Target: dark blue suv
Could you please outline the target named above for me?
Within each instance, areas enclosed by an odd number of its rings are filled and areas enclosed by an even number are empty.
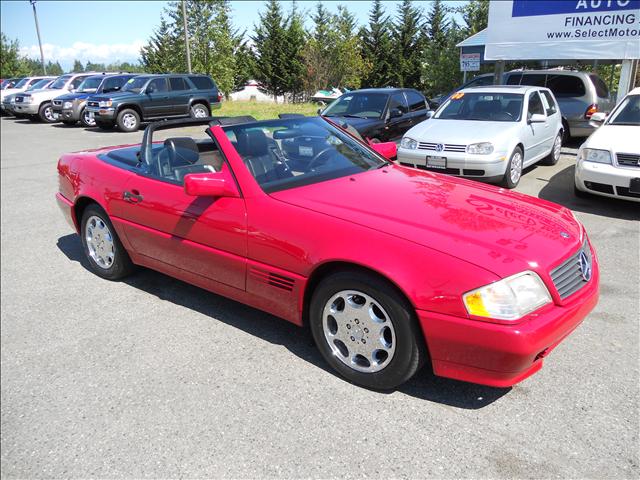
[[[86,78],[73,93],[66,94],[55,98],[52,103],[52,108],[62,122],[67,125],[75,125],[79,120],[84,127],[95,127],[95,120],[93,116],[86,108],[86,102],[88,97],[95,94],[107,94],[120,91],[123,85],[130,79],[135,77],[135,74],[117,74],[105,73],[91,76]]]

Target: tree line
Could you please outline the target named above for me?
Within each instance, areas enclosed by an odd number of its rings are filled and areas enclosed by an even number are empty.
[[[389,13],[381,0],[372,1],[367,23],[359,27],[353,14],[343,5],[338,6],[336,13],[331,13],[320,1],[307,12],[294,0],[286,7],[280,0],[267,0],[252,35],[234,28],[231,19],[231,7],[228,0],[186,0],[187,20],[193,72],[210,74],[226,95],[240,88],[250,79],[256,79],[266,92],[275,96],[285,95],[294,101],[303,100],[319,89],[334,87],[358,88],[391,86],[416,88],[430,95],[449,91],[462,80],[457,43],[487,26],[489,0],[472,0],[455,9],[442,0],[433,0],[426,12],[410,0],[405,0]],[[141,63],[145,71],[152,73],[169,72],[185,72],[187,67],[181,2],[173,2],[164,10],[160,24],[141,52]],[[307,15],[311,20],[309,29],[304,26]],[[455,20],[454,12],[462,19],[461,25]]]

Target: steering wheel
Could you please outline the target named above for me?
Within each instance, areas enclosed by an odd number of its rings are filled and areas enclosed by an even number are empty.
[[[329,158],[328,154],[333,153],[335,149],[332,147],[327,147],[321,151],[311,159],[307,166],[307,171],[312,171],[318,166],[326,162]]]

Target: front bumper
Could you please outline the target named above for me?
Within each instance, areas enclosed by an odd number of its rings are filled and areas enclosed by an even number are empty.
[[[14,112],[26,115],[35,115],[39,113],[39,105],[34,103],[27,104],[21,103],[16,103],[14,108]]]
[[[95,107],[87,106],[87,111],[93,113],[96,121],[114,121],[116,117],[116,109],[113,107],[106,107],[108,108],[100,107]]]
[[[520,382],[541,369],[545,357],[580,324],[597,303],[599,294],[599,275],[597,260],[593,262],[593,275],[589,283],[573,295],[563,305],[551,304],[530,315],[521,323],[514,325],[503,325],[417,310],[418,316],[432,361],[433,370],[435,375],[496,387],[508,387]]]
[[[65,121],[79,121],[81,113],[84,107],[86,102],[81,102],[79,103],[73,102],[71,108],[64,108],[61,106],[54,105],[53,108],[54,112],[58,113],[60,120]]]
[[[501,179],[505,173],[508,161],[508,155],[504,152],[499,152],[488,155],[477,155],[455,152],[438,152],[430,150],[415,149],[411,150],[399,147],[397,153],[397,161],[402,165],[435,172],[493,181]],[[434,168],[427,166],[427,156],[442,157],[446,157],[446,168]]]
[[[576,162],[575,175],[575,184],[577,189],[592,194],[633,201],[640,202],[640,194],[634,194],[629,191],[630,182],[632,178],[640,178],[640,167],[632,168],[620,167],[608,164],[604,164],[579,160]]]

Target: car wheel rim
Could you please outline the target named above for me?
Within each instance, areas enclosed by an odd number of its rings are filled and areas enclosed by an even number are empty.
[[[95,120],[92,119],[89,113],[90,112],[84,112],[83,115],[84,123],[89,126],[94,126],[95,124]]]
[[[511,161],[510,176],[511,180],[514,184],[518,182],[521,175],[522,167],[522,155],[517,151],[513,156]]]
[[[45,117],[48,121],[52,121],[54,120],[54,116],[53,112],[52,107],[46,107],[44,111],[44,115]]]
[[[556,162],[559,158],[561,153],[561,140],[562,138],[560,134],[556,137],[555,143],[554,141],[553,154],[554,159]]]
[[[202,118],[206,117],[206,113],[204,109],[201,107],[196,107],[194,110],[194,117],[197,118]]]
[[[106,223],[99,216],[91,216],[86,223],[85,232],[85,237],[89,255],[98,266],[103,269],[109,269],[113,264],[115,256],[115,245],[112,233]]]
[[[322,326],[325,339],[335,357],[345,365],[354,370],[366,373],[372,373],[382,370],[392,361],[396,346],[396,335],[392,320],[380,303],[370,296],[362,292],[353,290],[344,290],[335,294],[326,302],[322,316]]]
[[[123,116],[123,123],[125,127],[125,128],[130,129],[134,128],[138,122],[133,114],[128,113]]]

